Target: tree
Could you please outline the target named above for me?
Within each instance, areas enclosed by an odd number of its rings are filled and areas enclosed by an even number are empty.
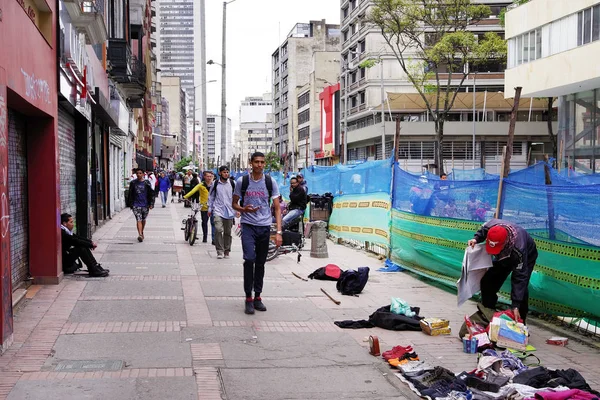
[[[265,168],[266,170],[275,171],[280,171],[281,169],[280,159],[276,152],[270,152],[266,154],[265,161]]]
[[[491,60],[504,61],[506,56],[506,42],[495,33],[489,32],[479,38],[467,28],[482,18],[487,18],[491,12],[489,6],[472,4],[470,0],[374,0],[374,6],[367,20],[380,29],[383,36],[406,76],[423,100],[429,113],[434,121],[436,137],[435,158],[439,173],[443,172],[443,152],[444,124],[459,92],[463,87],[467,77],[477,66]]]
[[[174,167],[177,172],[181,172],[183,171],[183,167],[185,167],[191,164],[192,160],[192,158],[190,157],[185,157],[176,163]]]

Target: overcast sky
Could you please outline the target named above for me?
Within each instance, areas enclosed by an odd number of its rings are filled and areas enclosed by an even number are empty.
[[[307,23],[311,20],[327,19],[327,23],[339,24],[340,12],[340,0],[237,0],[227,6],[227,114],[232,120],[232,129],[237,131],[239,124],[239,104],[246,96],[257,96],[270,91],[271,71],[271,55],[297,22]],[[222,35],[222,18],[223,2],[219,0],[206,0],[206,40],[207,44],[206,57],[221,63]],[[218,82],[207,84],[207,113],[220,114],[221,105],[221,67],[207,65],[207,81],[214,79]]]

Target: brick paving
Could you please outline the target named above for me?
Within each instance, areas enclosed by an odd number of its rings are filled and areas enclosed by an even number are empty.
[[[463,353],[456,336],[430,337],[418,332],[395,332],[378,329],[342,330],[333,321],[345,319],[366,319],[378,307],[388,304],[391,297],[400,297],[421,309],[424,316],[449,318],[454,332],[459,328],[462,317],[475,309],[472,301],[458,310],[455,295],[428,285],[407,274],[386,274],[375,271],[383,263],[372,256],[328,242],[329,260],[311,259],[307,254],[298,265],[294,255],[281,257],[268,265],[263,299],[270,311],[249,316],[243,313],[242,271],[239,239],[235,237],[231,260],[216,260],[213,247],[198,242],[193,248],[184,243],[180,223],[189,211],[176,204],[151,212],[148,224],[147,242],[138,245],[132,217],[127,209],[96,232],[95,239],[101,243],[95,254],[106,267],[114,266],[115,274],[107,278],[89,278],[84,275],[68,276],[57,286],[32,286],[26,296],[25,304],[16,315],[13,345],[0,357],[0,399],[51,398],[54,390],[64,387],[72,393],[80,391],[73,399],[87,398],[102,399],[101,382],[151,382],[150,388],[171,384],[173,379],[187,379],[194,388],[193,398],[210,400],[239,399],[279,399],[293,392],[297,398],[416,398],[393,374],[382,360],[368,355],[368,335],[378,335],[383,351],[397,344],[411,344],[424,360],[457,371],[474,369],[476,356]],[[594,388],[600,388],[600,354],[598,350],[573,341],[565,348],[546,345],[544,340],[554,334],[532,325],[530,339],[545,367],[577,368]],[[340,296],[333,282],[301,281],[290,272],[305,276],[326,263],[335,263],[344,269],[367,265],[371,267],[370,281],[360,297]],[[53,370],[58,362],[114,359],[123,360],[123,369],[115,371],[66,372]],[[73,311],[91,304],[110,307],[97,315],[86,316],[85,323],[73,318]],[[258,385],[245,383],[245,377],[256,376],[257,371],[271,377]],[[33,387],[48,382],[44,397],[35,397]],[[320,291],[322,287],[342,302],[335,305]],[[152,311],[152,306],[164,304],[174,313]],[[86,358],[78,357],[76,347],[86,345]],[[152,389],[145,391],[137,397],[152,399]],[[359,393],[347,392],[363,378],[365,383],[357,386]],[[155,253],[166,262],[149,261]],[[93,340],[102,340],[96,352]],[[89,283],[97,286],[86,290]],[[145,272],[149,265],[153,274]]]

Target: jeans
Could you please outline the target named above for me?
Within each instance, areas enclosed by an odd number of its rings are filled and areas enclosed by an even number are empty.
[[[216,245],[215,238],[215,229],[214,214],[211,214],[210,220],[211,228],[211,236],[212,244],[215,245]]]
[[[262,293],[266,259],[268,254],[270,237],[270,226],[256,226],[248,224],[242,224],[242,234],[241,238],[243,251],[244,264],[244,290],[247,298],[251,298],[253,288],[257,298]]]
[[[232,237],[231,232],[234,220],[235,219],[226,219],[216,215],[212,218],[214,219],[215,228],[213,232],[215,233],[215,246],[218,254],[229,253],[231,250]]]
[[[208,219],[209,221],[208,211],[201,211],[201,221],[203,236],[203,242],[207,242],[208,230]]]
[[[282,229],[286,229],[291,222],[292,222],[304,214],[304,210],[298,209],[294,209],[289,211],[288,212],[283,218],[282,223]]]
[[[161,201],[163,206],[167,204],[168,191],[160,191]]]

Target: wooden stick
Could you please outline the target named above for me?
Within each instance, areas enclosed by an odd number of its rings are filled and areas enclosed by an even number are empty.
[[[501,217],[500,214],[501,203],[502,195],[503,185],[505,166],[505,160],[506,156],[507,146],[503,146],[503,155],[501,165],[499,184],[497,200],[496,207],[495,216],[493,217],[497,219]]]
[[[320,290],[332,301],[337,305],[340,305],[341,303],[340,301],[335,299],[330,295],[322,288]]]
[[[304,281],[308,281],[308,279],[306,279],[300,276],[294,272],[292,272],[293,275],[299,279],[303,280]]]

